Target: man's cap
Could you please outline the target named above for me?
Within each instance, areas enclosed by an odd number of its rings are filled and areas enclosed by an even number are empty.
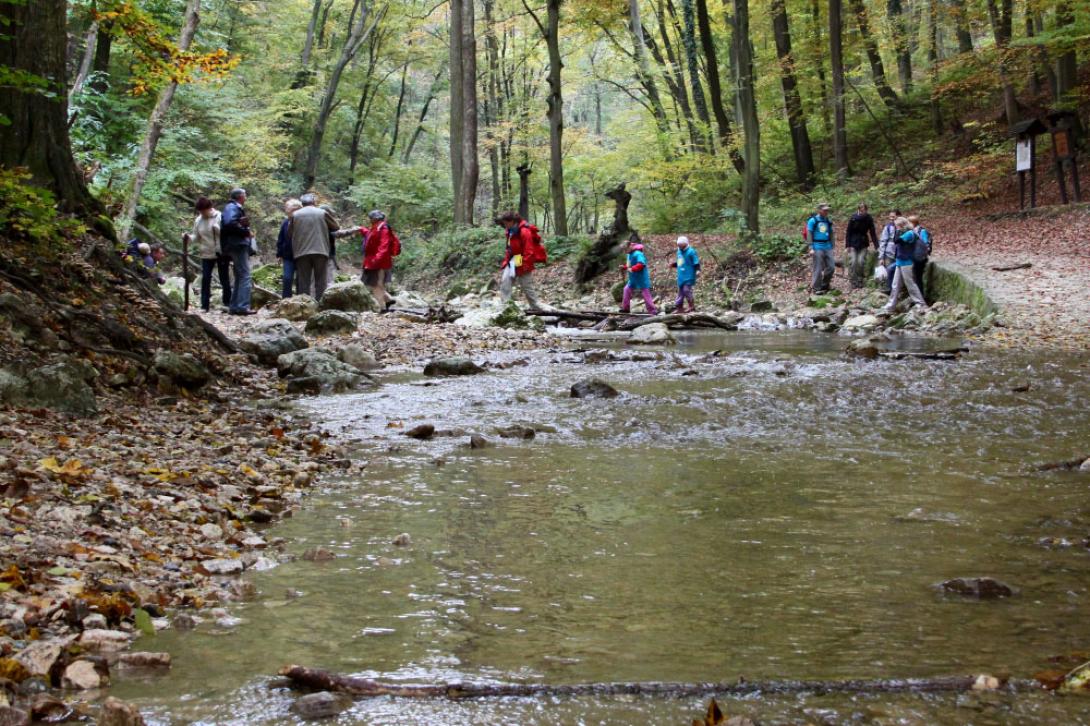
[[[378,221],[385,220],[386,216],[384,213],[378,210],[372,210],[368,215],[369,219]]]
[[[828,203],[822,202],[817,205],[817,209],[823,211],[831,209],[830,205]]]
[[[690,243],[686,236],[680,236],[677,240],[677,246],[686,246]]]

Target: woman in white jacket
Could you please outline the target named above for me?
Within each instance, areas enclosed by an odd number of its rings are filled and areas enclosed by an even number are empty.
[[[208,312],[210,308],[212,273],[217,269],[222,291],[223,304],[229,307],[231,298],[230,260],[222,254],[220,243],[221,214],[207,198],[201,197],[197,202],[196,207],[198,214],[192,229],[191,240],[196,243],[201,261],[201,284],[200,297],[202,310]]]

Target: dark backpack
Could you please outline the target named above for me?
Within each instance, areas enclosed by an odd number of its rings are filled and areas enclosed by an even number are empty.
[[[925,240],[920,232],[914,232],[916,240],[913,251],[913,259],[917,262],[923,262],[928,260],[931,250],[931,246],[930,242]],[[930,232],[921,227],[921,230],[927,233],[928,240],[930,240],[931,236]]]

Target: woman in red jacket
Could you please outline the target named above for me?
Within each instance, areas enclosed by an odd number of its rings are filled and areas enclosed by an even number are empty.
[[[533,282],[533,273],[536,256],[533,240],[534,231],[516,212],[506,212],[495,221],[505,229],[507,240],[505,254],[501,268],[502,272],[500,288],[501,298],[504,304],[510,301],[515,284],[522,290],[530,305],[531,310],[542,310]]]
[[[374,210],[368,215],[372,226],[368,229],[361,227],[360,232],[364,239],[364,252],[362,281],[371,291],[381,311],[385,311],[394,300],[385,289],[392,273],[393,258],[400,254],[401,246],[399,239],[387,223],[384,212]]]

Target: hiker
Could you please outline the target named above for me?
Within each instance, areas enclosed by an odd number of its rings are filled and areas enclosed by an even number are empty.
[[[887,305],[883,307],[884,312],[891,313],[895,309],[902,287],[906,288],[913,303],[926,309],[927,305],[914,279],[912,272],[915,248],[919,238],[906,217],[898,217],[895,223],[899,235],[897,239],[895,260],[894,265],[895,271],[891,294]]]
[[[886,272],[885,276],[880,279],[882,290],[886,295],[890,294],[894,271],[893,267],[896,256],[896,244],[897,236],[896,219],[902,215],[898,208],[889,212],[887,221],[879,238],[878,266],[884,268]]]
[[[190,241],[196,243],[201,264],[201,279],[200,298],[201,310],[209,313],[211,305],[211,287],[213,272],[217,272],[222,291],[223,306],[229,309],[231,299],[230,260],[223,253],[221,246],[221,214],[209,199],[201,196],[196,203],[197,216],[191,232],[186,235]]]
[[[671,265],[677,272],[678,296],[674,304],[675,312],[682,313],[686,299],[689,304],[689,312],[695,312],[695,302],[693,289],[697,280],[697,274],[700,269],[700,261],[697,253],[690,244],[687,237],[682,236],[677,239],[677,258]]]
[[[869,214],[867,204],[859,203],[857,212],[852,215],[846,227],[845,237],[848,256],[847,263],[849,269],[851,289],[857,289],[864,285],[866,264],[871,243],[877,249],[879,245],[873,217]]]
[[[821,202],[817,207],[815,213],[807,220],[805,236],[810,243],[813,259],[813,271],[811,287],[813,293],[820,294],[829,292],[835,269],[834,247],[835,241],[833,223],[829,217],[830,205]]]
[[[384,311],[392,305],[393,299],[385,287],[392,277],[393,258],[399,255],[401,250],[401,242],[387,222],[385,213],[374,209],[368,215],[371,225],[369,229],[360,228],[360,232],[364,239],[364,253],[362,279],[365,285],[369,288],[377,303],[379,311]]]
[[[524,220],[515,212],[507,211],[495,221],[506,230],[507,243],[501,269],[503,270],[500,287],[501,299],[505,305],[511,299],[515,284],[520,288],[528,301],[531,310],[542,310],[533,284],[533,272],[535,263],[545,261],[544,249],[538,229]]]
[[[651,282],[649,269],[643,246],[638,240],[634,239],[630,242],[626,263],[620,268],[628,273],[627,283],[623,290],[623,296],[620,311],[626,313],[630,312],[631,299],[634,291],[639,291],[644,301],[646,310],[650,315],[657,315],[658,311],[655,307],[651,292]]]
[[[910,215],[908,219],[918,239],[914,257],[913,272],[914,279],[924,299],[926,299],[925,284],[925,274],[932,247],[930,231],[920,224],[920,218],[916,215]]]
[[[166,250],[160,245],[151,246],[141,242],[140,248],[143,263],[146,273],[155,280],[157,284],[162,285],[166,282],[166,277],[159,271],[159,263],[166,257]]]
[[[329,261],[327,265],[327,287],[335,282],[336,274],[340,269],[336,259],[336,247],[337,241],[336,232],[331,230],[329,234]],[[335,218],[336,216],[332,206],[327,204],[323,204],[318,207],[327,212]]]
[[[293,213],[288,224],[288,234],[291,240],[297,278],[297,292],[301,295],[312,295],[317,301],[323,295],[328,283],[327,270],[329,257],[330,233],[336,231],[339,225],[333,215],[317,206],[317,196],[311,192],[300,196],[301,208]]]
[[[246,191],[240,187],[230,192],[230,200],[221,214],[220,241],[223,253],[229,257],[234,267],[234,282],[229,307],[229,313],[235,315],[250,315],[255,313],[250,308],[252,285],[250,258],[253,252],[253,242],[254,236],[249,219],[244,208],[247,197]]]
[[[286,201],[284,209],[286,216],[281,225],[277,241],[277,259],[282,265],[282,300],[292,297],[295,285],[296,269],[295,260],[292,245],[292,240],[289,229],[291,219],[294,213],[303,207],[301,201],[293,198]]]

